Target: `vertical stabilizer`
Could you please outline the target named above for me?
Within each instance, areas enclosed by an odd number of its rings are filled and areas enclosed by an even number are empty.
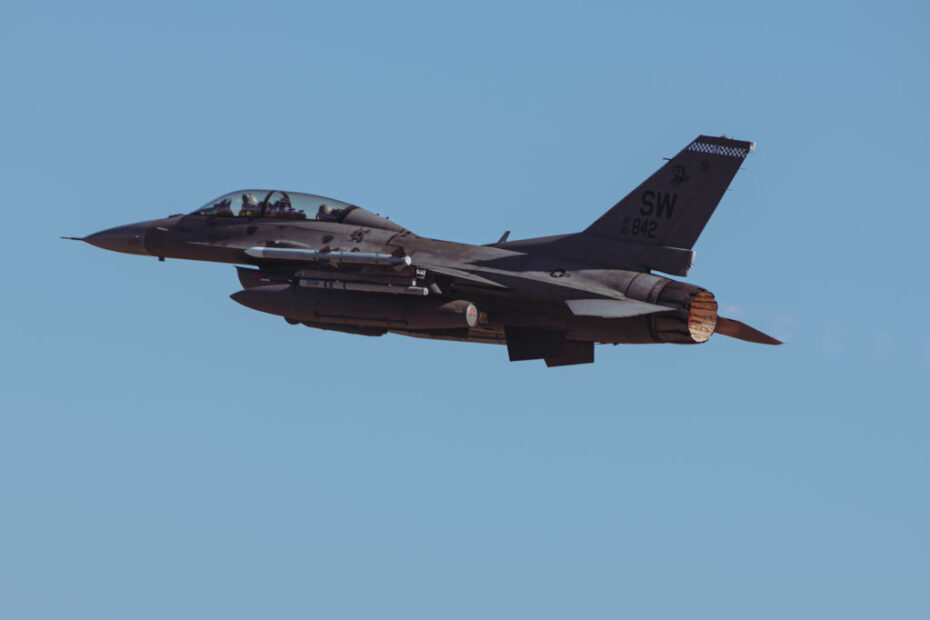
[[[691,249],[745,158],[754,147],[754,143],[719,137],[700,136],[584,231],[585,233],[608,239],[638,244],[667,246],[673,248]]]

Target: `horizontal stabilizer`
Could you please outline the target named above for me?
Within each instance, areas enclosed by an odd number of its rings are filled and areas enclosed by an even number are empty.
[[[572,299],[565,302],[574,315],[605,318],[621,318],[672,311],[672,308],[628,299]]]
[[[734,338],[755,343],[771,345],[777,345],[784,344],[780,341],[771,337],[740,321],[717,316],[715,332]]]

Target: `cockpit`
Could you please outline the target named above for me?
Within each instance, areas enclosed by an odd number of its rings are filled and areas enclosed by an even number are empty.
[[[343,202],[320,196],[276,190],[242,190],[221,196],[194,212],[195,215],[222,217],[238,217],[255,218],[259,217],[303,220],[310,219],[325,221],[342,222],[351,211],[359,208]]]

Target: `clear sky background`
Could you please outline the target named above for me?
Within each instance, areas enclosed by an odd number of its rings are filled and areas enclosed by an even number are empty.
[[[661,2],[635,7],[613,2],[163,3],[6,1],[0,9],[0,145],[4,219],[0,442],[0,618],[562,619],[567,618],[927,618],[930,614],[930,498],[928,494],[930,327],[927,273],[930,11],[922,2]],[[722,311],[787,341],[782,348],[763,347],[717,336],[703,346],[598,347],[597,364],[548,370],[541,362],[510,364],[502,347],[323,333],[246,309],[227,298],[239,288],[232,266],[119,255],[57,238],[196,209],[218,194],[249,186],[327,194],[380,212],[423,236],[479,243],[581,230],[701,132],[758,142],[701,238],[691,281],[716,292]]]

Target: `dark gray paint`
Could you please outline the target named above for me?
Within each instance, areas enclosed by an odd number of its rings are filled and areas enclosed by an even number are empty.
[[[253,309],[285,317],[289,323],[370,336],[391,332],[409,336],[507,345],[510,360],[544,359],[549,367],[593,362],[593,343],[700,343],[714,332],[753,342],[779,345],[778,341],[742,323],[717,316],[713,295],[699,287],[656,275],[652,271],[685,276],[693,263],[692,247],[752,146],[750,142],[700,136],[582,232],[535,239],[508,241],[506,232],[497,244],[478,246],[424,238],[383,217],[354,205],[340,211],[340,221],[193,213],[118,227],[90,235],[82,240],[99,247],[126,253],[237,264],[242,289],[231,298]],[[342,290],[362,286],[378,292]],[[352,252],[352,262],[334,258]],[[262,252],[266,248],[299,251]],[[399,259],[386,262],[385,254]]]

